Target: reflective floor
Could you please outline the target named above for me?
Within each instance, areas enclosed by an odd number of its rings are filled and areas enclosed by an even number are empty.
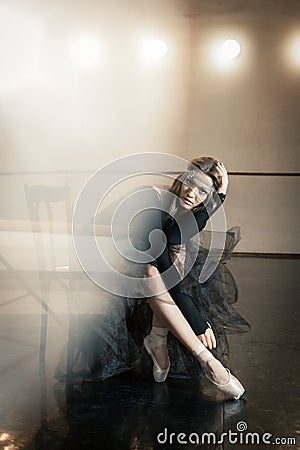
[[[265,448],[272,443],[274,448],[291,449],[300,448],[299,356],[299,260],[234,257],[228,264],[237,282],[239,289],[239,299],[236,309],[250,322],[252,329],[250,333],[230,337],[230,368],[243,382],[247,392],[240,401],[223,401],[223,397],[205,380],[196,381],[168,379],[166,383],[154,384],[150,372],[141,374],[138,370],[118,375],[103,382],[75,384],[67,389],[64,383],[55,381],[53,375],[59,354],[66,339],[66,328],[53,319],[49,323],[46,365],[38,363],[40,324],[38,315],[22,313],[3,307],[0,313],[0,449],[6,450],[21,449],[125,449],[204,448],[213,449]],[[1,292],[2,305],[9,292],[8,286]]]

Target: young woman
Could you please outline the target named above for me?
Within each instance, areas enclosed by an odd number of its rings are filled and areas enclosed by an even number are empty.
[[[153,371],[154,379],[158,382],[164,382],[170,370],[170,362],[167,345],[168,330],[185,346],[200,363],[208,379],[221,390],[237,400],[244,393],[244,389],[240,382],[213,355],[209,350],[217,346],[215,334],[210,324],[204,320],[192,297],[182,289],[182,281],[164,293],[148,298],[148,302],[153,312],[152,327],[151,332],[144,338],[144,345],[153,361]],[[175,216],[181,217],[181,231],[175,220],[168,224],[168,220],[161,220],[161,227],[167,239],[165,250],[156,260],[156,264],[149,265],[147,272],[147,276],[156,278],[157,288],[160,283],[163,292],[164,274],[172,265],[177,263],[177,270],[184,268],[187,250],[186,245],[196,232],[190,224],[190,216],[185,213],[186,209],[192,211],[197,224],[197,232],[201,231],[205,226],[208,219],[214,213],[218,206],[213,200],[213,196],[218,196],[221,203],[225,200],[228,184],[228,176],[224,164],[210,157],[202,157],[192,160],[187,172],[174,181],[170,191],[176,195],[178,200],[175,209]],[[178,251],[182,256],[178,258]],[[160,197],[162,192],[157,191]]]
[[[201,232],[209,219],[224,201],[228,185],[228,176],[224,164],[211,157],[201,157],[191,161],[186,171],[179,176],[170,187],[149,187],[141,192],[142,205],[140,214],[131,221],[128,233],[135,248],[151,256],[150,263],[125,263],[125,272],[130,276],[150,282],[146,291],[145,284],[139,296],[118,297],[100,291],[101,314],[87,316],[75,339],[77,350],[72,372],[84,379],[103,380],[147,362],[143,356],[145,347],[153,362],[153,375],[156,382],[163,382],[168,377],[196,379],[205,374],[213,384],[230,397],[238,399],[244,392],[243,385],[221,364],[227,362],[228,354],[227,334],[248,331],[250,326],[231,306],[237,299],[237,289],[233,278],[225,263],[239,239],[238,226],[227,231],[224,252],[214,272],[204,283],[198,280],[209,253],[205,247],[197,244],[193,238]],[[62,360],[55,372],[59,379],[66,372]],[[115,210],[111,207],[102,217],[112,217]]]

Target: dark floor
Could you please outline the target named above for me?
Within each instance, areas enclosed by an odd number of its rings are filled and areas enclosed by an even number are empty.
[[[251,333],[230,336],[230,368],[242,381],[246,388],[246,393],[240,401],[225,401],[206,381],[170,380],[162,384],[155,384],[150,375],[128,372],[99,383],[87,383],[74,386],[67,390],[62,382],[53,381],[53,373],[58,349],[62,347],[65,335],[55,323],[50,323],[49,344],[46,366],[38,364],[39,321],[37,314],[0,314],[0,449],[7,450],[24,449],[74,449],[129,449],[202,448],[214,449],[267,448],[268,442],[273,443],[273,448],[292,449],[300,448],[299,360],[298,356],[299,336],[299,260],[271,259],[234,257],[228,264],[237,282],[239,289],[239,301],[236,308],[252,325]],[[288,442],[288,438],[294,438],[296,443]]]

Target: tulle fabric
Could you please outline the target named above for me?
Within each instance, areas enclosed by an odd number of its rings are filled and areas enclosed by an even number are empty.
[[[78,316],[75,327],[74,346],[74,357],[72,369],[72,373],[78,381],[83,380],[103,380],[128,370],[139,368],[142,373],[149,368],[150,360],[146,355],[143,346],[143,339],[151,330],[152,312],[146,299],[138,299],[127,297],[118,297],[107,294],[103,291],[99,291],[99,295],[103,296],[108,306],[105,314],[97,315]],[[182,270],[182,265],[187,264],[187,258],[194,257],[197,251],[196,259],[191,270],[181,284],[181,291],[190,295],[203,318],[211,324],[217,340],[217,348],[211,352],[226,365],[229,355],[227,335],[231,333],[243,333],[249,331],[250,325],[234,308],[238,295],[237,286],[232,274],[226,264],[240,238],[240,232],[239,227],[234,227],[226,232],[225,248],[218,266],[210,278],[204,283],[199,283],[199,276],[208,254],[208,245],[210,232],[204,231],[200,233],[200,248],[192,239],[182,248],[169,248],[178,270]],[[197,378],[203,374],[200,364],[184,346],[169,332],[168,337],[168,347],[171,364],[169,377],[178,378]],[[61,378],[66,375],[67,346],[62,353],[60,362],[56,369],[55,377]]]

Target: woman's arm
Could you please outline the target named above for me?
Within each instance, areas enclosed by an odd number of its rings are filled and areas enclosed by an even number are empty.
[[[217,165],[218,174],[220,182],[220,187],[219,185],[218,193],[224,196],[226,195],[228,187],[229,181],[228,174],[226,169],[223,163],[219,161]]]
[[[172,220],[172,222],[168,224],[164,230],[165,234],[167,238],[167,242],[172,245],[177,245],[185,243],[193,237],[199,232],[204,229],[209,218],[220,206],[224,202],[225,198],[225,194],[221,193],[218,193],[218,198],[216,207],[210,212],[203,208],[195,212],[189,211],[182,215],[180,219],[180,227],[176,220]],[[195,220],[197,225],[197,230],[195,230],[195,226],[193,221],[191,219],[191,214],[193,214]]]

